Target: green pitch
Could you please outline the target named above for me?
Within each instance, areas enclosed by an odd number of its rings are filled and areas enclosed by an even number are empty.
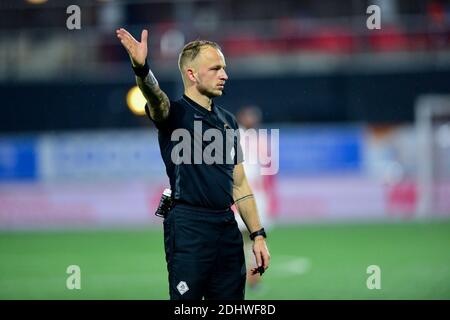
[[[450,221],[422,223],[310,225],[285,227],[279,226],[270,231],[269,246],[272,257],[271,267],[263,277],[263,284],[257,292],[247,290],[246,299],[450,299]],[[0,233],[0,299],[168,299],[167,278],[163,249],[162,233],[160,229],[116,231],[14,232]],[[67,269],[68,265],[78,265],[81,269],[81,290],[70,290],[66,289]],[[381,289],[368,290],[366,283],[368,277],[367,268],[372,264],[381,268]]]

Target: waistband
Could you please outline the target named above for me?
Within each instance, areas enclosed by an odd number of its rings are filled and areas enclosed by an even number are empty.
[[[175,199],[174,203],[173,208],[182,209],[190,211],[199,213],[216,214],[225,214],[234,213],[231,209],[231,207],[220,209],[215,209],[196,206],[191,205],[184,202],[181,202]]]

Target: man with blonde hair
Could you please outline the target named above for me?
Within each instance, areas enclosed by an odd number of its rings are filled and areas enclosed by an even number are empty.
[[[172,200],[174,204],[164,219],[164,237],[167,267],[169,275],[169,291],[171,299],[244,299],[246,274],[242,239],[231,207],[235,202],[254,242],[253,249],[258,266],[252,272],[262,272],[268,268],[270,256],[265,241],[266,234],[260,223],[254,198],[243,169],[242,160],[238,156],[240,149],[239,141],[235,136],[231,141],[233,145],[232,150],[216,148],[214,156],[215,162],[211,163],[205,159],[198,159],[197,154],[204,155],[210,148],[206,135],[219,132],[225,140],[228,139],[227,130],[238,130],[238,125],[234,116],[223,108],[214,103],[213,99],[222,95],[228,76],[225,70],[226,66],[225,59],[218,44],[210,41],[198,40],[185,45],[179,57],[179,67],[184,85],[184,93],[181,99],[172,102],[161,89],[147,62],[147,30],[142,31],[140,42],[135,39],[122,27],[115,32],[130,56],[137,83],[147,101],[146,112],[148,116],[158,129],[158,137],[161,153],[170,182]],[[193,150],[184,149],[180,152],[178,143],[181,136],[186,140],[194,139],[193,143],[187,143]]]

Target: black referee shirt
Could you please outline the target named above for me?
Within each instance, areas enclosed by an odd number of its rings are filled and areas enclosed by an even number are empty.
[[[238,136],[234,135],[231,141],[233,147],[231,153],[226,148],[226,129],[238,130],[238,125],[234,115],[213,103],[210,112],[189,98],[185,94],[180,100],[170,102],[170,110],[168,118],[162,122],[157,122],[151,119],[147,104],[145,107],[146,113],[158,129],[158,140],[161,153],[170,182],[173,197],[179,202],[201,207],[215,209],[223,209],[228,208],[234,203],[232,194],[233,184],[233,172],[235,164],[242,162],[242,152]],[[200,164],[194,163],[194,153],[200,150],[194,150],[194,120],[198,129],[201,121],[202,137],[196,136],[201,142],[201,154],[211,142],[203,140],[203,135],[207,129],[219,129],[223,138],[223,145],[220,163],[206,164],[203,157]],[[171,139],[173,131],[177,129],[188,129],[191,141],[191,159],[190,163],[175,164],[172,158],[172,151],[175,146],[180,144],[183,139]]]

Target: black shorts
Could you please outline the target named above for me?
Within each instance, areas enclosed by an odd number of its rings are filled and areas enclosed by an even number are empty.
[[[243,300],[245,293],[246,267],[243,249],[243,240],[232,210],[212,210],[190,206],[178,203],[170,212],[164,220],[164,240],[169,283],[169,291],[171,300],[185,299],[190,300],[212,299],[229,300]]]

